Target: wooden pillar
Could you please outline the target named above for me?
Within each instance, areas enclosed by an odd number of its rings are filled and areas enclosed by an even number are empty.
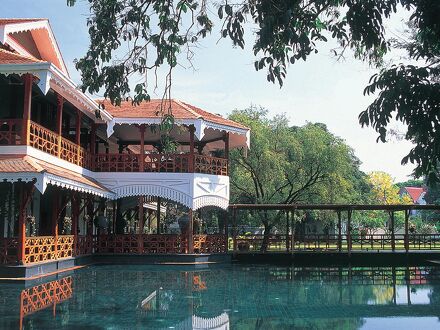
[[[348,213],[347,222],[347,241],[348,255],[351,255],[352,246],[351,237],[351,219],[352,211],[350,208],[347,213]]]
[[[290,250],[289,236],[290,228],[290,212],[288,209],[286,212],[286,249],[288,253]]]
[[[77,150],[77,165],[81,164],[80,155],[81,136],[81,123],[82,113],[81,111],[77,109],[76,114],[76,128],[75,133],[76,131],[75,142],[78,147]]]
[[[140,165],[139,170],[140,172],[144,172],[145,164],[145,150],[144,146],[145,140],[145,125],[143,124],[139,126],[140,136]]]
[[[234,206],[233,211],[233,220],[232,218],[233,226],[232,230],[233,240],[233,252],[236,252],[237,248],[236,233],[237,230],[236,229],[237,220],[236,217],[236,209]]]
[[[193,125],[191,125],[190,127],[189,125],[190,141],[190,152],[189,167],[188,171],[189,173],[193,173],[194,171],[194,157],[195,159],[194,152],[194,135],[195,129]]]
[[[116,232],[116,223],[117,215],[116,204],[116,200],[113,200],[112,203],[113,214],[112,225],[112,234],[114,235]]]
[[[22,144],[28,145],[30,140],[30,128],[31,112],[32,94],[33,76],[30,74],[26,74],[23,76],[24,84],[24,105],[23,112],[22,135]]]
[[[62,126],[63,110],[64,100],[62,96],[58,94],[57,95],[57,106],[56,123],[57,143],[57,153],[59,158],[61,157],[61,153],[62,135]]]
[[[144,221],[144,196],[139,196],[138,201],[138,253],[141,254],[143,253],[143,235]]]
[[[138,206],[139,210],[138,217],[139,215],[138,224],[139,224],[138,231],[139,234],[143,234],[144,222],[144,196],[139,196],[139,201],[138,199],[139,204]]]
[[[228,159],[229,159],[229,132],[225,133],[224,139],[225,147],[225,158]]]
[[[59,193],[55,193],[53,197],[52,212],[52,235],[54,238],[54,248],[53,253],[55,259],[56,259],[58,247],[57,243],[58,241],[58,221],[60,209],[60,201],[61,201]]]
[[[161,209],[160,205],[161,203],[161,199],[159,196],[157,199],[157,212],[156,216],[157,222],[157,231],[156,229],[157,234],[161,234],[160,226],[161,218]]]
[[[29,202],[32,196],[33,191],[35,187],[33,182],[28,183],[22,183],[20,190],[20,198],[18,218],[19,225],[18,230],[18,260],[19,264],[23,264],[25,260],[25,251],[26,229],[26,209]]]
[[[95,168],[96,158],[95,153],[96,155],[96,125],[93,121],[91,128],[90,141],[90,151],[92,159],[92,170],[96,169]]]
[[[188,216],[189,221],[188,224],[188,235],[187,239],[188,243],[188,248],[187,250],[189,254],[190,254],[194,253],[193,234],[193,210],[191,209],[189,209]]]
[[[341,211],[339,210],[337,211],[338,221],[338,226],[337,224],[338,230],[338,251],[341,252],[342,250],[342,220]]]
[[[229,222],[228,224],[229,216],[229,212],[227,211],[225,211],[224,232],[225,238],[225,252],[227,253],[229,250],[229,235],[228,230]]]
[[[406,252],[410,251],[409,250],[409,216],[411,211],[409,210],[405,210],[405,226],[404,243]]]
[[[394,215],[394,211],[392,211],[390,212],[391,232],[391,245],[392,251],[395,251],[395,226]]]
[[[75,192],[73,195],[72,202],[72,234],[74,237],[74,255],[78,254],[77,253],[78,233],[78,226],[80,210],[80,197],[79,193]]]

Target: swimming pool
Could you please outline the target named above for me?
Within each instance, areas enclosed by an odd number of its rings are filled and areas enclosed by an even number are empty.
[[[111,265],[100,265],[87,267],[63,276],[26,285],[6,283],[0,284],[0,327],[6,329],[16,328],[31,329],[132,329],[136,328],[151,329],[374,329],[440,329],[440,267],[366,267],[358,268],[336,267],[287,267],[264,265],[165,266]]]

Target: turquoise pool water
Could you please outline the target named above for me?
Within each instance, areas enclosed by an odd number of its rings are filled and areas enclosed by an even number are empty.
[[[229,265],[196,268],[183,266],[103,266],[86,267],[64,276],[30,284],[0,284],[0,328],[7,329],[143,329],[357,329],[440,329],[440,268],[430,267],[347,268],[343,267],[292,267]]]

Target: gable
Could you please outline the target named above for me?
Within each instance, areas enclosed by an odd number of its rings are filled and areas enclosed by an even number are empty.
[[[68,76],[68,72],[49,23],[47,19],[0,19],[0,43],[7,46],[21,55],[29,57],[34,57],[35,59],[51,63]]]

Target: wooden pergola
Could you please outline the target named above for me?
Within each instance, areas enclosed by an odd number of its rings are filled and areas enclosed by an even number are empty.
[[[303,211],[324,210],[336,212],[338,220],[337,228],[338,232],[335,239],[331,239],[329,234],[320,236],[327,236],[327,248],[330,241],[336,241],[338,251],[343,252],[342,244],[344,236],[342,233],[342,213],[347,212],[347,231],[345,237],[347,244],[347,251],[349,255],[352,251],[353,243],[353,237],[351,233],[351,224],[353,211],[385,211],[389,213],[390,217],[390,242],[392,251],[396,251],[395,216],[395,212],[404,212],[405,216],[404,231],[403,239],[405,251],[408,252],[410,248],[409,219],[411,211],[416,210],[421,210],[440,211],[440,205],[423,205],[411,204],[400,205],[394,204],[390,205],[372,204],[232,204],[228,207],[232,214],[232,229],[233,251],[237,251],[237,211],[242,210],[267,211],[282,211],[286,213],[286,222],[285,247],[288,252],[294,250],[294,236],[289,234],[292,224],[290,218],[290,214],[299,211]],[[436,236],[433,240],[440,240],[440,234],[431,234],[431,236]],[[318,248],[320,248],[319,243],[320,235],[313,235],[318,241]],[[371,241],[373,242],[373,235],[371,235]],[[372,250],[374,247],[372,242],[371,244]]]

